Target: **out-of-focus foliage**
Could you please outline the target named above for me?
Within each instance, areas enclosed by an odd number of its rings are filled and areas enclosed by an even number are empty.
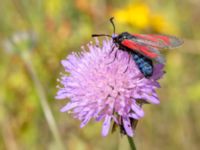
[[[125,31],[140,33],[161,33],[177,35],[183,38],[185,42],[183,46],[173,51],[165,52],[167,62],[166,67],[166,74],[161,82],[162,88],[158,91],[160,96],[161,101],[161,105],[144,105],[146,114],[144,118],[138,123],[135,139],[138,149],[147,150],[165,150],[190,149],[195,150],[199,149],[200,129],[199,111],[200,107],[200,23],[200,4],[198,0],[169,0],[165,1],[155,0],[137,0],[133,1],[127,0],[32,0],[7,0],[1,1],[0,10],[0,109],[0,149],[8,149],[12,150],[25,149],[58,149],[57,145],[45,117],[41,103],[41,95],[45,95],[55,118],[61,139],[65,149],[73,150],[128,149],[129,146],[125,137],[121,137],[118,133],[111,134],[105,138],[101,137],[101,123],[91,123],[81,130],[79,127],[79,122],[71,117],[70,115],[59,112],[60,107],[67,102],[61,101],[55,101],[54,96],[56,92],[57,79],[63,70],[60,64],[60,60],[73,51],[81,51],[80,47],[90,41],[92,33],[112,33],[112,27],[109,21],[110,16],[115,16],[115,23],[118,33]],[[42,85],[42,92],[37,90],[38,84]]]

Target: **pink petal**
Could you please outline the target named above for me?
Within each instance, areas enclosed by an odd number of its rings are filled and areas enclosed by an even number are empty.
[[[81,123],[80,128],[82,128],[90,121],[91,117],[91,115],[87,115],[84,119],[85,120]]]
[[[132,104],[131,107],[132,109],[138,116],[143,117],[144,116],[144,112],[143,109],[136,104]]]
[[[63,107],[60,111],[63,112],[69,111],[71,109],[79,105],[76,103],[69,103]]]
[[[141,116],[140,118],[137,114],[133,113],[130,113],[129,116],[130,117],[134,119],[138,119],[137,120],[141,118]]]
[[[123,125],[125,130],[127,134],[127,135],[132,137],[134,134],[130,123],[130,119],[127,117],[125,118],[123,118]]]
[[[111,118],[111,116],[106,116],[102,127],[102,136],[106,136],[108,134],[110,126]]]
[[[144,97],[146,101],[148,101],[150,103],[155,104],[159,104],[160,102],[158,98],[154,96],[151,96],[147,94],[143,94]]]

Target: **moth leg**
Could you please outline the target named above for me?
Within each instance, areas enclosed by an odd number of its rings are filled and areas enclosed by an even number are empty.
[[[114,59],[110,62],[106,64],[110,64],[114,62],[117,57],[118,50],[117,49],[114,55]],[[114,47],[113,48],[114,50]],[[112,49],[112,51],[113,51],[113,50]]]
[[[109,53],[109,57],[111,54],[114,50],[114,45],[112,45],[112,48],[110,52]]]
[[[124,72],[122,73],[125,73],[128,69],[131,58],[131,55],[129,51],[128,55],[129,54],[127,67],[126,68]]]

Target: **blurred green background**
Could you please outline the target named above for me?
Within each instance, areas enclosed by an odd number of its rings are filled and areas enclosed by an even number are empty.
[[[80,51],[80,47],[90,41],[92,33],[112,33],[112,27],[109,21],[110,16],[114,16],[117,32],[128,31],[134,33],[163,33],[175,35],[182,38],[185,42],[183,46],[173,51],[165,52],[166,60],[166,75],[160,80],[162,88],[158,90],[159,96],[161,101],[161,105],[145,105],[145,117],[139,121],[137,128],[135,139],[138,150],[189,150],[198,150],[200,146],[200,120],[199,118],[200,108],[200,5],[199,0],[99,0],[1,0],[0,7],[0,149],[17,150],[44,150],[48,149],[53,150],[65,149],[72,150],[115,150],[130,149],[126,137],[121,137],[119,133],[110,134],[105,138],[101,136],[101,123],[90,122],[87,126],[82,129],[79,128],[80,121],[74,119],[68,114],[59,112],[59,109],[68,101],[56,101],[54,97],[57,91],[57,79],[63,70],[60,61],[73,51]]]

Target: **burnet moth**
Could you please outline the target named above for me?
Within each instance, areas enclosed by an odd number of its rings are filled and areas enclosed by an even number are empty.
[[[112,38],[115,45],[119,47],[120,50],[126,51],[130,53],[132,57],[142,74],[147,78],[152,76],[153,72],[153,60],[154,60],[158,63],[164,64],[166,62],[165,61],[160,52],[160,50],[167,49],[169,49],[177,47],[183,44],[183,41],[174,36],[168,35],[164,35],[144,34],[131,34],[127,32],[123,32],[120,34],[116,35],[115,32],[115,26],[113,21],[114,17],[110,18],[110,21],[113,27],[114,32],[112,36],[107,34],[93,34],[92,37],[103,36],[107,36]]]

